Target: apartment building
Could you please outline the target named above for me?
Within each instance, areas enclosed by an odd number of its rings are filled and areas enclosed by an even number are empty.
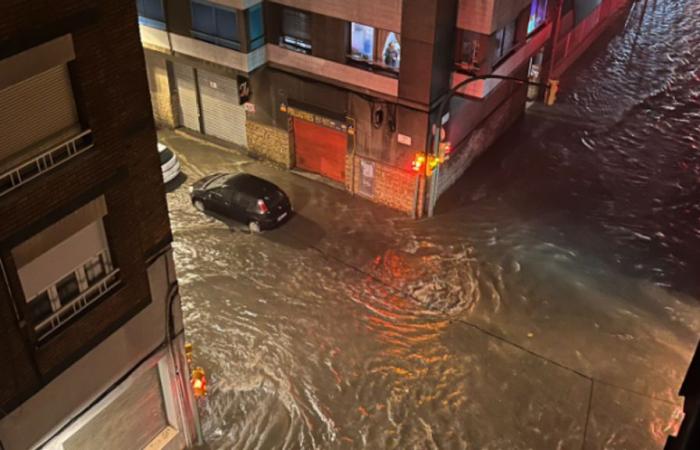
[[[567,15],[564,4],[582,5],[576,19],[597,9],[592,5],[611,0],[358,0],[139,0],[142,39],[146,55],[153,106],[160,126],[180,127],[240,146],[291,169],[311,173],[347,191],[416,216],[423,215],[429,188],[435,199],[455,182],[472,162],[524,111],[528,94],[527,86],[509,81],[491,79],[469,84],[452,99],[443,117],[438,118],[438,105],[451,88],[469,77],[491,74],[545,82],[553,43],[554,21]],[[451,149],[450,158],[441,165],[440,178],[428,184],[422,162],[440,123],[440,140]],[[543,94],[535,88],[528,91],[534,100]]]
[[[198,441],[198,418],[189,383],[184,351],[184,334],[171,248],[171,237],[137,18],[135,3],[119,1],[55,0],[47,3],[10,0],[0,4],[0,268],[0,361],[4,378],[0,386],[0,449],[50,448],[61,449],[183,448]]]

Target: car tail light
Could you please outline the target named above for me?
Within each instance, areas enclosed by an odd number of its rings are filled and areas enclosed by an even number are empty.
[[[269,210],[264,200],[260,199],[257,202],[258,212],[262,214],[269,212]]]

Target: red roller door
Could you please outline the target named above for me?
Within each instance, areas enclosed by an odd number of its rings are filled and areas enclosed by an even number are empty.
[[[345,180],[345,158],[347,146],[347,137],[345,133],[295,118],[294,123],[296,166],[304,170],[320,174],[331,179],[342,182]]]

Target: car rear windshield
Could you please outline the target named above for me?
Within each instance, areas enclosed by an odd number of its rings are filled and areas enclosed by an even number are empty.
[[[161,165],[162,165],[166,163],[172,159],[174,155],[170,149],[167,148],[160,152],[159,151]]]
[[[273,207],[277,206],[281,202],[282,202],[285,196],[281,191],[273,190],[270,191],[265,193],[263,198],[265,202],[269,207]]]

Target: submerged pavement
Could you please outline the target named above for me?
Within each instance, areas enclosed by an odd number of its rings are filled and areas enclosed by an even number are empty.
[[[224,148],[168,131],[160,136],[180,156],[186,178],[175,183],[168,194],[176,258],[188,336],[195,346],[195,361],[208,370],[212,388],[200,411],[209,448],[273,448],[658,449],[681,420],[681,399],[676,396],[700,334],[700,89],[700,29],[696,25],[700,1],[662,0],[641,4],[562,80],[561,100],[554,109],[533,108],[439,200],[436,218],[417,221],[320,183]],[[197,212],[189,202],[187,187],[203,175],[223,171],[248,171],[275,182],[289,194],[298,214],[281,228],[258,236]]]

